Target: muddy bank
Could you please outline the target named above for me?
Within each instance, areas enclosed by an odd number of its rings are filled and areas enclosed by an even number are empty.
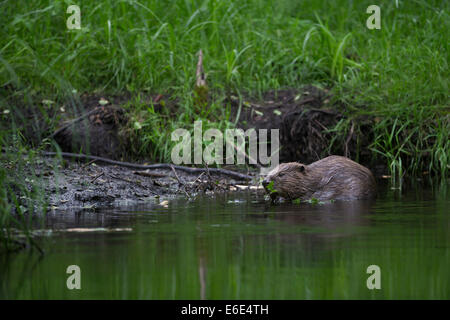
[[[313,86],[306,86],[301,89],[289,89],[267,92],[262,99],[250,99],[242,103],[237,97],[231,96],[229,100],[239,127],[246,129],[250,128],[261,129],[279,129],[280,141],[280,162],[298,161],[308,164],[330,155],[340,155],[355,159],[362,164],[369,167],[373,170],[384,172],[384,166],[380,166],[372,161],[371,152],[368,148],[372,140],[371,126],[373,125],[373,120],[367,117],[359,117],[354,119],[351,125],[338,132],[334,130],[336,126],[347,118],[344,114],[345,108],[333,102],[333,97],[328,89],[323,89]]]
[[[307,86],[301,89],[289,89],[267,92],[260,98],[244,97],[240,99],[232,94],[228,95],[223,104],[231,107],[229,120],[242,129],[280,129],[280,162],[299,161],[308,164],[331,154],[347,156],[370,168],[376,176],[386,173],[385,165],[374,162],[368,147],[373,139],[371,129],[373,119],[355,118],[347,128],[338,133],[332,130],[337,124],[346,119],[344,109],[335,103],[329,91],[312,86]],[[76,208],[94,209],[99,207],[115,205],[132,201],[143,201],[160,197],[179,195],[190,198],[203,193],[235,190],[237,185],[249,184],[245,181],[214,173],[209,174],[189,173],[168,168],[151,170],[145,174],[139,169],[126,168],[122,166],[103,164],[96,161],[64,161],[65,165],[61,165],[55,170],[53,157],[44,157],[38,170],[45,181],[47,195],[52,207],[61,209]],[[130,116],[123,106],[134,98],[129,94],[118,95],[82,94],[77,108],[71,108],[64,105],[59,108],[61,112],[58,127],[48,135],[66,152],[82,152],[87,154],[119,160],[139,161],[139,157],[132,149],[137,147],[129,141]],[[141,103],[152,105],[155,112],[174,118],[179,108],[179,102],[168,94],[151,94],[141,97]],[[256,167],[250,166],[251,170],[257,171]],[[257,182],[253,181],[250,185],[256,186]],[[153,162],[150,158],[144,161]]]
[[[257,186],[256,178],[251,181],[216,172],[212,168],[196,174],[174,169],[137,170],[117,165],[107,165],[93,161],[83,162],[62,160],[62,162],[53,157],[42,157],[38,162],[38,166],[36,170],[36,176],[42,178],[46,196],[52,210],[63,210],[76,209],[93,210],[103,207],[119,206],[147,202],[157,202],[164,206],[164,199],[180,196],[190,201],[200,195],[224,192],[230,192],[248,189],[262,189]]]
[[[372,169],[376,175],[386,174],[385,163],[376,163],[368,147],[373,139],[372,127],[375,120],[368,117],[358,117],[349,122],[345,114],[345,108],[335,103],[329,90],[311,86],[306,86],[301,89],[288,89],[266,92],[261,99],[246,97],[240,99],[231,93],[223,103],[231,107],[229,120],[244,130],[251,128],[261,129],[280,129],[280,162],[298,161],[310,163],[332,154],[347,156]],[[120,106],[130,100],[130,96],[83,95],[82,100],[83,108],[76,114],[71,114],[52,135],[63,151],[74,152],[85,149],[89,154],[116,159],[138,159],[127,135],[127,128],[131,126],[128,115]],[[146,103],[151,104],[156,112],[161,112],[162,108],[175,117],[176,110],[180,108],[176,99],[171,99],[169,95],[154,94],[142,98]],[[341,123],[347,123],[346,127],[334,130]]]
[[[83,154],[88,154],[118,160],[141,160],[142,156],[139,152],[140,147],[135,145],[130,137],[134,124],[131,120],[131,115],[122,107],[134,99],[129,93],[115,95],[91,94],[84,94],[80,97],[79,108],[73,109],[63,115],[59,123],[58,127],[50,136],[60,147],[62,151],[78,153],[81,150]],[[149,106],[157,113],[163,114],[163,107],[171,116],[175,117],[178,108],[177,99],[172,99],[171,96],[159,94],[153,95],[148,94],[144,95],[140,95],[140,102]]]

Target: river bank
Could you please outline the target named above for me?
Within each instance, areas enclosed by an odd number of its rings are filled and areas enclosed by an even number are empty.
[[[207,194],[241,190],[250,188],[263,190],[258,186],[256,172],[247,178],[254,178],[252,182],[245,178],[246,174],[241,174],[243,178],[235,177],[240,173],[233,171],[216,172],[217,169],[199,168],[193,173],[175,168],[178,167],[146,170],[138,170],[120,165],[113,165],[103,164],[94,160],[82,162],[64,160],[60,161],[54,157],[42,156],[37,163],[34,173],[35,177],[40,177],[51,210],[84,209],[90,209],[94,210],[103,207],[115,207],[123,205],[158,200],[164,207],[164,199],[180,195],[189,200],[195,199],[199,194]]]

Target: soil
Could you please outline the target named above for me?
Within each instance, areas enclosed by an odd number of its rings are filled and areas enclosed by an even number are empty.
[[[290,89],[266,92],[261,101],[243,103],[239,114],[239,99],[231,97],[230,102],[235,115],[239,115],[238,126],[245,130],[249,128],[262,129],[279,129],[280,141],[280,162],[288,162],[297,161],[308,164],[330,155],[340,155],[355,159],[358,155],[360,164],[383,171],[385,168],[377,168],[370,157],[371,153],[367,148],[371,140],[371,130],[372,120],[368,118],[359,118],[354,121],[358,123],[358,133],[354,128],[349,128],[348,133],[344,139],[336,139],[333,147],[329,149],[330,142],[336,134],[331,131],[345,117],[342,111],[344,107],[332,103],[332,97],[328,89],[321,89],[314,86],[306,86],[302,90]]]
[[[233,179],[228,176],[212,172],[197,174],[186,173],[180,170],[161,169],[143,170],[137,170],[115,165],[101,165],[94,162],[77,162],[67,161],[59,162],[55,157],[43,157],[39,159],[36,175],[44,180],[45,192],[52,210],[95,210],[99,208],[146,202],[162,201],[166,198],[181,196],[189,200],[203,194],[235,191],[245,189],[263,189],[256,186],[256,180],[250,183],[246,181]]]
[[[336,133],[331,131],[341,120],[345,119],[344,108],[334,102],[329,90],[311,86],[307,86],[301,89],[288,89],[266,92],[261,99],[244,98],[242,103],[236,96],[230,95],[225,103],[231,106],[231,121],[235,123],[238,116],[237,126],[245,130],[249,128],[264,129],[280,129],[280,162],[299,161],[307,164],[332,154],[347,156],[372,169],[380,174],[385,172],[385,168],[373,162],[368,146],[372,140],[371,131],[373,119],[366,117],[355,118],[352,126],[347,129],[345,136],[336,138]],[[103,97],[103,95],[85,95],[81,97],[83,108],[76,114],[69,115],[70,119],[62,124],[53,136],[63,151],[68,152],[81,152],[114,159],[126,159],[132,156],[130,144],[124,130],[129,125],[127,113],[119,106],[132,98],[129,94]],[[169,114],[175,114],[177,107],[177,100],[171,100],[169,95],[156,94],[144,97],[144,101],[152,102],[157,112],[163,108],[169,110]],[[108,101],[104,106],[98,103],[102,100]],[[329,148],[331,140],[335,140],[332,148]]]

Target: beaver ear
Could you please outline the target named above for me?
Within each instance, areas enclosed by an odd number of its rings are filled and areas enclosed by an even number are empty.
[[[298,171],[302,173],[306,172],[305,171],[305,166],[304,165],[300,165],[299,167],[298,165]]]

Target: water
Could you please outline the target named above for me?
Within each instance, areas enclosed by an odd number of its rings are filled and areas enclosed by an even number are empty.
[[[192,202],[181,199],[170,199],[167,207],[156,204],[126,207],[98,212],[62,212],[50,214],[47,219],[47,228],[131,228],[131,231],[55,232],[43,242],[47,254],[41,258],[34,252],[27,251],[0,257],[0,299],[146,299],[450,299],[450,199],[447,185],[406,187],[403,192],[380,186],[380,195],[375,202],[360,201],[325,204],[286,204],[270,206],[259,193],[251,192],[234,193],[212,197],[204,197]],[[77,264],[81,270],[81,290],[68,290],[66,267]],[[381,290],[368,290],[367,285],[367,267],[374,264],[380,267]]]

